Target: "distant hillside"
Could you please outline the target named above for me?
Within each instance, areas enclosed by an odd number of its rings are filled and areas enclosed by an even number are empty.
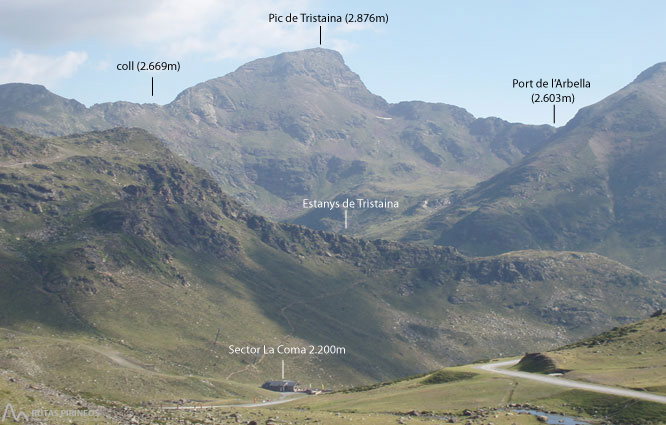
[[[546,249],[592,251],[600,253],[657,276],[666,276],[663,260],[666,255],[666,79],[666,62],[645,71],[626,87],[596,104],[583,109],[546,144],[512,166],[454,199],[451,204],[414,228],[402,229],[405,240],[428,240],[444,245],[453,245],[467,253],[475,255],[490,255],[518,249]]]
[[[422,102],[391,104],[368,91],[358,75],[346,66],[341,55],[334,51],[319,48],[283,54],[250,62],[231,73],[184,90],[173,102],[164,106],[123,102],[105,103],[87,108],[74,100],[63,99],[40,86],[21,84],[0,85],[0,124],[21,129],[39,135],[57,136],[116,127],[140,127],[156,135],[175,152],[210,172],[223,189],[257,212],[274,219],[289,220],[317,229],[344,231],[341,211],[303,210],[302,199],[387,198],[401,202],[401,208],[396,211],[354,211],[347,233],[356,234],[375,230],[385,235],[393,225],[381,226],[395,220],[426,216],[447,203],[450,190],[470,187],[504,169],[543,144],[555,132],[552,127],[515,124],[495,118],[477,119],[460,107]]]
[[[5,339],[0,339],[0,365],[62,389],[136,401],[148,395],[156,399],[180,392],[220,397],[244,389],[223,383],[243,382],[255,385],[277,375],[285,358],[290,376],[305,382],[360,383],[397,377],[474,359],[551,347],[643,317],[664,303],[663,287],[633,270],[599,255],[567,252],[517,252],[489,258],[467,258],[451,248],[415,246],[379,240],[370,241],[272,222],[252,213],[225,195],[210,175],[172,154],[159,140],[139,129],[117,129],[59,138],[45,139],[0,127],[0,326]],[[228,345],[241,347],[284,344],[289,346],[330,345],[345,348],[345,355],[229,355]]]

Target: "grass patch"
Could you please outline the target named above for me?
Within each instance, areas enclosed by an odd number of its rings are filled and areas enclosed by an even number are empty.
[[[428,377],[420,382],[424,384],[435,384],[452,382],[470,379],[478,375],[476,373],[468,372],[464,372],[445,370],[446,369],[429,374],[424,374],[414,375],[393,380],[369,385],[355,387],[339,391],[339,393],[351,393],[368,391],[384,387],[405,381],[418,379],[426,376]]]
[[[560,394],[557,398],[571,406],[576,406],[583,412],[588,415],[597,416],[601,415],[611,420],[614,424],[621,425],[642,425],[663,424],[666,417],[666,405],[647,401],[641,401],[617,396],[601,394],[577,390],[573,390]]]
[[[478,374],[470,372],[452,371],[444,369],[436,372],[432,374],[425,379],[420,382],[428,385],[446,383],[460,381],[470,379],[478,375]]]
[[[659,386],[654,386],[646,387],[645,390],[651,392],[662,393],[666,393],[666,385],[663,385]]]
[[[341,393],[349,393],[369,391],[372,390],[391,385],[401,382],[420,378],[425,376],[428,374],[421,374],[396,379],[389,381],[381,382],[369,385],[355,387],[338,391]]]

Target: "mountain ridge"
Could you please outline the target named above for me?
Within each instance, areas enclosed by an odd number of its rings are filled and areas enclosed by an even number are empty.
[[[518,249],[568,249],[598,252],[657,275],[663,275],[657,260],[664,254],[664,235],[662,207],[664,193],[662,160],[665,154],[661,143],[666,135],[666,81],[665,64],[657,64],[624,88],[593,105],[584,108],[545,145],[527,155],[520,161],[458,197],[456,202],[428,218],[424,226],[428,232],[441,233],[434,238],[438,243],[454,245],[470,254],[485,255]],[[483,243],[483,238],[494,243]]]
[[[495,118],[478,118],[453,105],[415,101],[390,104],[368,91],[357,74],[349,69],[339,53],[323,49],[313,49],[254,60],[233,72],[186,89],[168,105],[140,105],[124,102],[100,104],[84,109],[58,98],[53,107],[37,104],[12,106],[10,101],[20,87],[0,87],[0,122],[41,134],[60,134],[122,126],[143,128],[157,135],[172,151],[209,171],[224,190],[253,210],[274,219],[345,234],[456,246],[469,255],[491,255],[525,249],[596,251],[657,276],[666,273],[658,264],[665,239],[659,207],[662,197],[659,141],[666,126],[664,88],[665,63],[657,64],[640,74],[632,83],[598,103],[581,109],[565,126],[558,128],[511,123]],[[347,198],[388,199],[401,202],[399,211],[365,210],[351,211],[350,229],[344,229],[341,210],[302,209],[303,198],[341,201]]]
[[[344,231],[336,215],[304,211],[300,206],[302,197],[334,198],[348,196],[391,198],[401,201],[405,209],[392,214],[360,211],[347,232],[358,233],[378,222],[404,217],[408,209],[430,199],[432,205],[447,197],[450,191],[467,187],[514,162],[547,140],[555,132],[552,127],[515,124],[493,118],[477,119],[463,109],[451,105],[410,102],[391,104],[368,91],[358,75],[349,69],[338,52],[318,48],[278,55],[253,61],[224,76],[209,80],[184,90],[170,103],[163,106],[122,102],[103,103],[73,112],[63,106],[63,100],[57,97],[38,108],[13,105],[6,95],[7,87],[0,86],[0,111],[0,123],[37,134],[53,136],[118,127],[141,127],[157,135],[175,152],[212,173],[224,189],[255,210],[276,219],[293,221],[323,230]]]

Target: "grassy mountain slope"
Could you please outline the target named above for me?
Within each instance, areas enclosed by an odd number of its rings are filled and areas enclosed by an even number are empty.
[[[143,128],[158,136],[176,153],[209,171],[224,190],[263,215],[307,225],[311,228],[342,231],[341,211],[303,210],[302,199],[387,198],[401,202],[399,211],[356,211],[347,233],[377,232],[387,235],[396,219],[410,221],[430,214],[448,202],[448,194],[451,190],[469,187],[514,163],[546,141],[555,132],[552,127],[514,124],[495,118],[477,119],[463,109],[451,105],[410,102],[390,104],[368,91],[358,76],[347,67],[339,53],[320,48],[282,54],[248,63],[234,72],[184,90],[168,106],[141,105],[124,102],[105,103],[86,108],[78,102],[61,98],[38,86],[11,84],[0,86],[0,124],[19,128],[39,135],[58,135],[123,126]]]
[[[320,398],[304,400],[298,404],[314,411],[351,412],[369,414],[376,412],[390,412],[401,414],[412,411],[422,412],[426,417],[452,415],[455,423],[486,423],[490,421],[498,423],[514,423],[521,418],[513,414],[507,419],[503,413],[517,409],[531,409],[553,413],[558,412],[574,416],[581,416],[605,423],[633,425],[642,424],[663,424],[666,420],[666,405],[560,387],[485,372],[468,365],[440,370],[425,376],[357,388]],[[666,389],[663,384],[666,376],[666,315],[660,310],[651,317],[548,352],[529,354],[515,368],[523,371],[550,373],[556,370],[565,371],[565,378],[649,391],[664,394]],[[463,410],[472,410],[471,414],[464,415]]]
[[[587,423],[608,423],[618,425],[655,425],[664,424],[666,408],[663,404],[570,389],[488,373],[469,366],[441,369],[426,377],[421,376],[369,389],[358,388],[350,392],[340,392],[322,397],[306,399],[289,407],[306,409],[310,412],[342,412],[345,416],[351,413],[370,417],[380,412],[409,418],[416,412],[422,420],[431,421],[446,418],[447,423],[466,424],[531,424],[544,423],[533,416],[519,413],[527,409],[541,412],[557,423],[552,414],[558,414],[581,419]],[[436,376],[452,378],[438,383],[431,382]]]
[[[286,359],[288,375],[303,381],[330,384],[366,382],[410,374],[476,358],[550,347],[644,316],[664,302],[663,288],[635,271],[598,255],[562,252],[520,252],[487,258],[466,258],[452,248],[415,246],[378,240],[368,241],[272,222],[251,213],[225,195],[210,175],[173,155],[156,138],[139,129],[119,129],[52,139],[36,138],[18,130],[0,129],[0,265],[0,327],[16,334],[4,341],[3,367],[78,391],[136,400],[147,387],[160,389],[153,397],[170,397],[179,391],[222,399],[246,390],[220,385],[228,380],[255,384],[279,374],[281,360]],[[285,346],[332,345],[345,348],[345,355],[258,355],[228,354],[228,345]],[[142,380],[130,391],[123,383],[130,375]],[[71,356],[82,361],[72,370]]]
[[[568,249],[598,252],[658,276],[664,276],[663,259],[666,254],[665,201],[666,127],[666,64],[661,63],[645,71],[626,87],[596,104],[582,109],[550,142],[518,163],[462,195],[449,206],[428,218],[418,238],[458,247],[463,251],[478,255],[488,255],[519,249]]]
[[[594,337],[542,354],[558,369],[565,370],[567,378],[617,386],[621,386],[658,393],[666,394],[666,319],[666,315],[657,313],[652,317],[639,322],[617,328]]]

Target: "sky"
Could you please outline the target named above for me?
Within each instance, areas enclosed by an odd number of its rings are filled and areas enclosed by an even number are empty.
[[[642,71],[655,63],[666,61],[666,2],[657,0],[611,1],[415,1],[225,0],[1,0],[0,5],[0,84],[15,82],[41,84],[60,96],[75,99],[87,105],[120,100],[143,103],[168,104],[183,90],[198,83],[227,74],[248,61],[284,52],[320,46],[319,23],[269,23],[269,14],[370,14],[388,16],[388,23],[323,23],[321,46],[341,51],[347,64],[374,93],[393,103],[410,100],[447,103],[465,108],[477,117],[496,116],[510,121],[532,124],[553,124],[552,103],[532,104],[533,93],[574,95],[574,103],[557,103],[556,126],[564,125],[582,107],[597,102],[631,82]],[[561,89],[513,88],[513,79],[538,81],[541,77],[590,81],[590,89]],[[180,71],[131,72],[117,70],[117,65],[133,61],[180,63]]]

